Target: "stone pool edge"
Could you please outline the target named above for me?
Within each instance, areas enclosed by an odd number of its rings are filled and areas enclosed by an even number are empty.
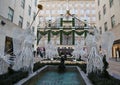
[[[14,84],[15,85],[22,85],[23,84],[36,75],[43,70],[49,66],[47,65],[43,67],[31,74],[27,77]]]
[[[14,84],[15,85],[22,85],[23,84],[36,75],[43,70],[49,66],[54,66],[52,65],[45,65],[45,66],[36,71],[32,74],[31,74],[26,78],[25,78]],[[67,66],[70,67],[76,67],[83,79],[86,85],[93,85],[89,79],[88,78],[86,74],[77,66]]]
[[[89,79],[88,78],[86,74],[77,66],[76,66],[78,70],[84,81],[86,85],[93,85]]]

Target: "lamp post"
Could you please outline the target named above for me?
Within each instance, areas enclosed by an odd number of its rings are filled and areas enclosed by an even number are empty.
[[[31,27],[33,24],[37,16],[41,9],[42,11],[43,7],[41,4],[38,4],[37,9],[38,7],[38,10],[31,23],[29,27],[30,30],[31,28]],[[34,58],[36,54],[36,53],[35,49],[34,52],[33,51],[34,54]],[[35,41],[36,43],[36,39],[35,37]],[[34,45],[35,47],[35,42]],[[36,35],[36,34],[35,33],[35,35]]]
[[[31,27],[37,16],[39,12],[39,11],[43,9],[43,6],[40,4],[38,4],[37,8],[38,6],[38,10],[32,22],[33,23],[31,23],[29,28],[31,28]]]

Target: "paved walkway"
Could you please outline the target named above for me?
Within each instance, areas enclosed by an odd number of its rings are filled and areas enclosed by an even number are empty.
[[[116,78],[120,79],[120,61],[110,60],[109,62],[109,66],[108,70],[110,74]]]

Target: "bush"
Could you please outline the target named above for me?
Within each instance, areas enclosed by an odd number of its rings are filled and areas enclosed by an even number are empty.
[[[12,85],[22,79],[28,76],[28,72],[17,71],[17,72],[14,71],[13,73],[13,70],[11,74],[11,72],[5,73],[7,74],[0,75],[0,85]]]
[[[104,66],[103,67],[102,76],[105,78],[109,78],[109,74],[107,70],[109,65],[107,61],[106,60],[106,55],[104,55],[103,58],[103,62]]]
[[[88,74],[88,78],[90,79],[93,84],[94,85],[120,85],[120,80],[116,79],[109,75],[109,78],[103,77],[102,74],[103,73],[99,74],[93,72]]]
[[[115,77],[110,76],[107,70],[109,65],[107,61],[106,62],[106,57],[104,54],[103,58],[103,62],[104,66],[103,67],[103,71],[102,72],[98,71],[89,73],[88,76],[88,77],[94,85],[120,85],[120,80],[113,78]]]
[[[37,71],[39,69],[44,66],[46,65],[44,64],[40,64],[42,63],[38,62],[34,64],[33,72]]]

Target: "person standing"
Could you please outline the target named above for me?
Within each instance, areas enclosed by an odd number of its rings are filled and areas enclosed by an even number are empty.
[[[120,47],[118,51],[119,58],[120,60]]]
[[[118,60],[119,56],[119,48],[117,46],[116,53],[116,62]]]

